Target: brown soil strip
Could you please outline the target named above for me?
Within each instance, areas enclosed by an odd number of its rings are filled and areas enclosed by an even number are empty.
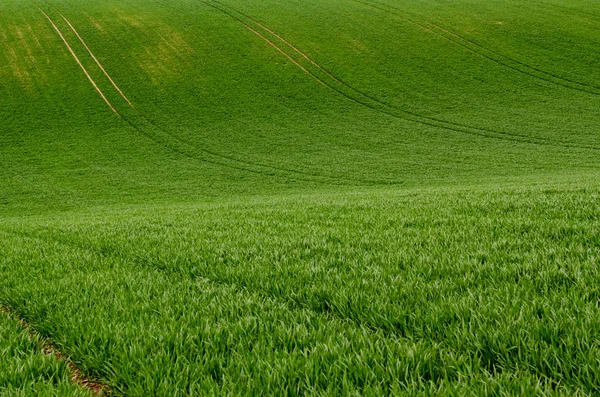
[[[20,318],[11,310],[4,306],[0,306],[0,313],[10,318],[19,323],[24,330],[28,332],[30,338],[40,340],[40,346],[44,354],[52,357],[59,361],[65,362],[68,365],[72,382],[83,388],[91,391],[94,397],[104,397],[110,395],[110,389],[108,386],[96,381],[90,379],[78,368],[76,366],[69,357],[64,354],[53,344],[47,339],[38,334],[36,330],[27,322],[21,318]]]
[[[98,66],[111,83],[115,89],[128,104],[131,107],[135,110],[135,107],[115,82],[102,65],[91,50],[83,39],[78,32],[66,17],[59,11],[55,9],[56,11],[68,25],[78,38]]]
[[[37,7],[48,20],[51,24],[68,49],[71,54],[74,58],[83,71],[90,82],[105,102],[110,108],[113,112],[118,114],[117,110],[114,107],[106,97],[91,76],[79,59],[65,38],[62,33],[56,25],[52,20],[41,8]]]

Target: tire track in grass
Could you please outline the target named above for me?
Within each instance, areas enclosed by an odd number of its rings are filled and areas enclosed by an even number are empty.
[[[499,65],[528,76],[566,88],[598,96],[600,96],[600,87],[559,76],[523,62],[505,55],[495,50],[486,47],[478,43],[440,25],[411,13],[404,11],[392,6],[370,1],[352,0],[352,1],[395,15],[412,24],[420,27],[477,55]],[[422,22],[419,22],[410,18],[417,18]]]
[[[131,108],[137,111],[135,107],[132,103],[115,82],[102,65],[91,50],[75,28],[71,23],[59,10],[54,7],[52,7],[61,17],[75,34],[81,43],[106,77],[110,82],[114,88],[119,94],[127,103]]]
[[[155,124],[150,122],[142,113],[138,111],[128,98],[124,94],[107,72],[84,41],[70,22],[57,10],[53,7],[63,18],[65,21],[77,36],[94,60],[117,91],[125,100],[132,109],[146,121],[158,128]],[[129,125],[142,134],[147,137],[159,146],[164,147],[187,158],[196,158],[189,154],[188,150],[183,150],[180,148],[175,148],[156,139],[156,137],[139,127],[126,118],[120,113],[109,103],[109,105],[114,112]],[[40,9],[51,23],[78,62],[96,89],[101,92],[97,86],[74,53],[70,46],[58,28],[46,13]],[[205,159],[201,159],[201,160],[212,164],[250,172],[262,173],[240,167],[236,167],[218,162],[212,161]],[[176,138],[162,130],[166,134],[176,139]],[[101,93],[102,97],[106,97]]]
[[[407,119],[385,110],[383,110],[364,101],[365,98],[370,99],[381,105],[388,106],[388,105],[344,83],[323,68],[305,54],[275,33],[250,17],[219,2],[213,0],[213,4],[200,0],[204,3],[224,13],[238,21],[244,27],[264,40],[270,45],[289,59],[303,71],[321,84],[352,101],[375,110],[389,115],[396,118]],[[280,47],[261,34],[246,23],[240,18],[234,14],[220,7],[226,7],[231,9],[236,13],[248,19],[260,27],[265,31],[274,35],[289,46],[303,58],[307,60],[319,70],[323,72],[336,82],[363,97],[362,100],[351,95],[328,83],[306,68],[302,66]],[[439,127],[438,125],[434,125],[422,122],[429,126]],[[421,116],[407,112],[410,115]],[[433,121],[439,121],[436,119],[430,119]]]
[[[116,109],[108,100],[104,94],[100,89],[87,70],[74,52],[72,48],[60,30],[47,13],[42,10],[39,6],[36,6],[41,13],[45,16],[68,49],[69,51],[83,71],[92,85],[104,100],[115,114],[133,128],[148,138],[161,147],[166,147],[166,146],[158,141],[150,134],[142,130],[126,118],[119,112]],[[179,150],[168,147],[166,148],[172,151],[181,154],[187,157],[191,157],[188,154]]]
[[[537,145],[556,146],[572,149],[600,150],[600,147],[573,144],[569,142],[534,137],[461,124],[423,115],[412,111],[395,107],[359,90],[340,80],[295,46],[281,36],[249,16],[227,5],[215,0],[210,1],[199,0],[203,3],[227,15],[232,18],[273,47],[289,59],[304,72],[328,88],[356,103],[396,118],[436,128],[493,139],[504,140]],[[266,34],[271,34],[288,47],[290,52],[295,53],[313,65],[316,71],[311,71],[308,67],[304,67],[287,52],[268,38]],[[264,34],[259,33],[258,30],[262,30]],[[318,76],[318,72],[324,76]]]
[[[337,183],[340,179],[345,180],[355,185],[356,183],[381,184],[383,181],[371,181],[355,180],[343,178],[333,177],[316,173],[312,173],[257,163],[243,161],[231,156],[227,156],[205,148],[200,148],[194,145],[189,144],[163,129],[149,119],[133,105],[133,104],[125,95],[105,69],[96,57],[72,24],[60,11],[53,7],[56,11],[65,21],[81,42],[93,59],[116,90],[136,113],[155,128],[172,137],[182,143],[211,155],[235,162],[241,163],[247,165],[261,167],[277,171],[282,171],[303,176],[322,178],[334,178]],[[301,179],[296,176],[292,178],[310,182],[316,182],[312,179]],[[236,167],[236,169],[256,172],[256,171],[240,167]],[[260,174],[266,174],[270,176],[273,174],[263,172],[257,172]],[[212,162],[221,166],[223,164]],[[384,181],[385,185],[390,182]]]
[[[279,47],[272,42],[270,40],[248,25],[242,23],[242,25],[250,31],[258,36],[263,39],[266,43],[274,48],[282,54],[303,71],[325,87],[330,87],[326,83],[310,72],[288,54]]]
[[[185,157],[192,159],[196,159],[196,157],[190,154],[194,152],[197,147],[190,145],[161,129],[157,125],[153,123],[142,113],[141,113],[125,95],[105,69],[67,18],[62,15],[59,11],[55,9],[61,16],[69,26],[79,39],[95,62],[99,67],[111,83],[115,89],[133,110],[145,121],[154,127],[175,140],[176,142],[175,146],[160,140],[160,134],[149,134],[147,128],[143,129],[139,127],[125,117],[122,113],[115,111],[119,116],[122,119],[133,128],[160,146],[168,149]],[[216,161],[209,160],[205,158],[200,158],[200,160],[211,164],[248,172],[264,175],[266,173],[238,166],[236,166]],[[212,153],[205,151],[210,154]]]
[[[30,338],[39,341],[39,345],[44,355],[49,356],[60,362],[65,362],[69,369],[71,381],[78,386],[91,392],[94,397],[102,397],[110,394],[111,391],[108,385],[104,384],[85,375],[83,371],[76,366],[71,358],[62,352],[53,344],[49,338],[44,337],[39,333],[35,329],[31,324],[15,311],[0,302],[0,314],[18,323],[28,334]]]
[[[534,73],[525,71],[521,69],[499,61],[482,53],[475,52],[479,55],[512,69],[547,82],[567,88],[572,89],[591,94],[600,96],[600,87],[595,85],[578,81],[564,77],[559,76],[505,55],[495,50],[486,47],[472,40],[471,40],[433,22],[423,19],[423,21],[437,29],[446,33],[462,41],[470,44],[484,51],[486,51],[524,68],[532,70],[546,77],[539,76]]]
[[[143,129],[127,118],[112,105],[80,61],[60,30],[48,15],[41,8],[37,7],[50,22],[82,69],[94,87],[113,111],[123,120],[133,128],[160,146],[191,159],[198,159],[204,162],[224,167],[271,177],[275,176],[289,180],[298,180],[306,182],[348,186],[389,184],[394,182],[388,181],[355,180],[343,177],[332,176],[306,172],[239,160],[231,156],[223,155],[217,152],[189,144],[160,127],[137,109],[106,70],[71,22],[56,8],[52,7],[68,25],[116,91],[143,121],[159,132],[158,134],[149,133],[147,128]],[[222,161],[208,159],[204,156],[199,158],[192,153],[199,151],[224,160],[233,162],[239,165],[233,165]],[[159,135],[164,135],[176,142],[172,143],[164,142]],[[287,173],[292,175],[281,175],[281,173]],[[247,167],[258,167],[258,170]]]
[[[47,13],[42,10],[39,6],[36,6],[41,13],[45,16],[61,39],[88,79],[89,81],[104,101],[115,114],[119,114],[118,113],[114,106],[109,101],[96,83],[75,53],[70,45],[61,32],[57,26],[53,21],[48,15]]]

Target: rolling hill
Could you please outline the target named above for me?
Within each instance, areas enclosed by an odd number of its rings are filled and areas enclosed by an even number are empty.
[[[338,394],[596,394],[600,388],[598,364],[598,299],[600,143],[600,6],[592,0],[437,0],[261,0],[149,0],[43,1],[3,0],[0,9],[0,304],[5,313],[0,350],[14,376],[0,377],[0,392],[81,395],[89,390],[68,384],[69,370],[104,384],[113,395]],[[49,342],[70,365],[54,365],[34,347]],[[34,342],[14,332],[17,318],[35,335]]]

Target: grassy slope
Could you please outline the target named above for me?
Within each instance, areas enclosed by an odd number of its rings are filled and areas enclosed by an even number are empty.
[[[4,59],[3,78],[3,125],[1,166],[4,184],[2,201],[13,206],[84,207],[95,204],[145,200],[186,201],[213,196],[228,197],[245,193],[268,194],[284,190],[303,191],[334,184],[355,185],[399,184],[414,185],[514,179],[529,174],[547,180],[561,174],[596,172],[600,144],[596,133],[598,96],[529,75],[481,56],[500,57],[476,46],[471,50],[441,36],[458,40],[444,31],[429,31],[421,26],[420,14],[489,48],[536,67],[545,59],[547,72],[590,85],[595,83],[593,58],[579,56],[599,42],[595,24],[581,26],[578,18],[565,11],[561,15],[562,36],[555,35],[552,25],[558,18],[556,9],[536,8],[541,17],[523,21],[524,6],[504,1],[494,7],[475,1],[455,7],[442,2],[435,7],[411,2],[394,8],[404,11],[385,12],[385,2],[377,9],[355,1],[228,3],[227,13],[240,11],[271,28],[345,84],[340,85],[326,75],[324,81],[347,96],[319,84],[286,57],[227,14],[200,1],[180,1],[176,7],[158,2],[96,2],[83,8],[78,3],[63,1],[52,2],[71,20],[112,77],[141,112],[159,128],[135,114],[119,96],[59,15],[50,7],[43,5],[112,103],[138,130],[114,115],[91,86],[44,16],[31,4],[13,0],[3,4]],[[264,35],[296,58],[302,58],[272,36]],[[532,24],[543,33],[531,44]],[[430,126],[434,119],[443,121],[442,128]],[[30,76],[15,79],[15,69]],[[560,58],[546,53],[553,47]],[[503,26],[492,23],[502,18]]]
[[[599,41],[600,10],[592,1],[526,3],[519,1],[300,1],[222,2],[97,1],[84,6],[72,0],[45,1],[39,6],[50,16],[120,116],[115,115],[96,92],[44,15],[30,2],[10,0],[0,4],[0,120],[0,301],[12,307],[74,359],[87,373],[109,382],[117,394],[245,392],[258,388],[334,394],[388,390],[466,392],[598,392],[597,334],[598,188],[600,78],[593,55]],[[120,96],[57,11],[66,16],[139,113]]]

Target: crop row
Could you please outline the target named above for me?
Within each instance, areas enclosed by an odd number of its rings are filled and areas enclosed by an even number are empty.
[[[208,207],[181,207],[90,216],[68,221],[40,221],[4,227],[1,269],[3,280],[1,301],[32,323],[39,333],[50,338],[88,373],[107,382],[118,393],[137,395],[170,391],[176,394],[287,390],[288,394],[307,393],[327,394],[425,390],[447,392],[490,387],[502,390],[541,392],[548,388],[595,393],[598,385],[597,356],[599,256],[597,191],[511,192],[372,197],[368,199],[319,198],[306,201]]]

